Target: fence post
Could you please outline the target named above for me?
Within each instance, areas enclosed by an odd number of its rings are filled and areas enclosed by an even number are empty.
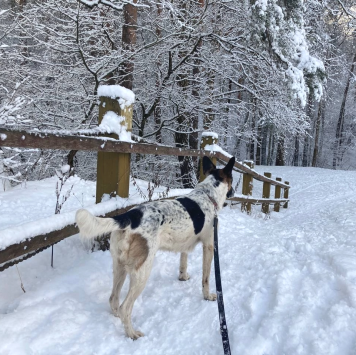
[[[271,185],[269,182],[265,182],[264,181],[263,186],[262,198],[270,198],[270,191]],[[262,203],[262,212],[268,214],[269,212],[269,203]],[[267,172],[265,172],[264,175],[265,177],[270,178],[271,178],[272,174]]]
[[[211,145],[219,143],[218,142],[218,136],[216,133],[212,132],[203,132],[202,135],[200,149],[203,150],[204,150],[207,145]],[[199,182],[203,181],[205,179],[205,175],[203,173],[202,163],[202,159],[200,159],[199,166]],[[215,166],[216,164],[216,158],[211,158],[211,159]]]
[[[129,193],[130,165],[130,158],[131,154],[127,153],[101,152],[99,150],[97,158],[97,175],[96,198],[96,203],[102,202],[101,201],[103,194],[118,195],[121,197],[128,197]],[[132,128],[132,118],[133,108],[132,104],[123,104],[123,99],[106,96],[100,96],[99,117],[99,124],[100,124],[106,113],[112,111],[116,114],[125,118],[120,124],[126,127],[126,131],[131,132]],[[112,137],[117,138],[117,135],[112,135]]]
[[[289,198],[289,188],[284,188],[284,198],[287,199]],[[288,208],[288,202],[285,202],[283,206],[283,208]],[[289,185],[289,182],[287,181],[283,182],[287,185]]]
[[[275,187],[275,198],[277,199],[281,198],[281,187],[277,185]],[[280,210],[280,203],[278,202],[274,204],[274,210],[275,212],[279,212]],[[282,179],[280,178],[276,178],[276,181],[280,181],[281,183]]]
[[[243,195],[250,196],[252,195],[253,185],[253,177],[247,173],[243,173],[243,177],[242,192]],[[251,214],[251,203],[246,203],[242,202],[241,205],[241,210],[242,212],[246,211],[249,214]],[[243,163],[248,166],[252,169],[254,168],[254,163],[251,161],[244,161]]]

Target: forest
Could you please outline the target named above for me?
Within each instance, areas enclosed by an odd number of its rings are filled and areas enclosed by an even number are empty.
[[[1,0],[0,5],[0,127],[17,130],[37,130],[41,132],[75,132],[98,125],[99,85],[118,84],[134,92],[133,134],[144,140],[184,148],[199,148],[202,131],[210,131],[218,133],[220,146],[239,160],[253,160],[256,165],[298,166],[350,170],[356,170],[356,46],[356,8],[353,0],[189,0],[185,1],[163,0]],[[2,146],[0,150],[0,175],[2,186],[52,176],[61,165],[68,164],[84,179],[96,180],[96,154],[73,151],[57,151],[6,148]],[[190,157],[161,157],[138,155],[131,158],[133,176],[172,186],[192,187],[197,183],[197,161]]]

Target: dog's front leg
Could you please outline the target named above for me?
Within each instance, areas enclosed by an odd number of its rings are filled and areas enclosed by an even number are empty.
[[[202,283],[203,293],[204,299],[212,301],[215,301],[217,297],[216,294],[212,293],[209,292],[209,282],[211,267],[211,263],[213,258],[213,254],[214,248],[212,244],[203,245],[203,274]]]
[[[189,280],[190,277],[188,273],[187,272],[187,264],[188,254],[184,252],[182,252],[180,258],[180,267],[179,272],[180,270],[179,276],[179,280],[181,281],[185,281]]]

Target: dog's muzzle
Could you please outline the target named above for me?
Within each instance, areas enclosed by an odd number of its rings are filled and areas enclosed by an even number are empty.
[[[227,193],[227,198],[233,197],[235,193],[235,191],[232,187]]]

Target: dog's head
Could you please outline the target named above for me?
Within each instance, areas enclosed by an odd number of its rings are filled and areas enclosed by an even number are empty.
[[[232,174],[232,170],[235,162],[235,158],[233,157],[229,160],[228,164],[222,169],[216,169],[216,167],[213,163],[208,157],[204,156],[203,159],[202,163],[203,167],[203,172],[205,176],[211,175],[215,178],[216,182],[216,186],[217,186],[221,183],[223,183],[227,184],[228,188],[226,197],[228,198],[233,196],[234,194],[234,190],[232,187],[232,183],[233,179]]]

